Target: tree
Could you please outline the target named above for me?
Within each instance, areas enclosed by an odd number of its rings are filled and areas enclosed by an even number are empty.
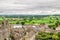
[[[24,23],[26,22],[21,22],[22,25],[26,24]]]
[[[11,40],[14,40],[14,37],[11,33],[10,36]]]
[[[16,24],[19,24],[19,21],[17,21]]]
[[[43,32],[38,32],[38,33],[35,38],[37,40],[60,40],[60,32],[49,33]]]

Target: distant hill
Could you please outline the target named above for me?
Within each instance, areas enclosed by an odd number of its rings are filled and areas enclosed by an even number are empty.
[[[19,18],[17,17],[21,18],[25,18],[28,17],[32,18],[33,17],[40,18],[50,16],[60,16],[60,14],[56,14],[52,15],[0,15],[1,16],[7,17],[10,18]]]

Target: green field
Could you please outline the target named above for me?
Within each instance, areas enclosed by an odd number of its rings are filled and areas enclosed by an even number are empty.
[[[56,28],[56,24],[60,23],[60,16],[55,16],[43,15],[45,16],[41,15],[36,15],[31,17],[29,16],[24,15],[26,16],[21,17],[23,18],[19,17],[15,18],[16,17],[10,17],[6,16],[8,17],[4,16],[1,16],[0,19],[0,23],[1,25],[2,21],[7,20],[9,21],[9,24],[20,24],[24,23],[24,25],[31,25],[40,24],[44,24],[42,23],[48,24],[50,28],[55,29]]]

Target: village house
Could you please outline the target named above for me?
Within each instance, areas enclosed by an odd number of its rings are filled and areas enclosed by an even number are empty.
[[[60,28],[60,23],[58,23],[60,22],[56,23],[56,27],[57,26],[55,30],[58,30],[59,32]]]
[[[0,26],[0,37],[1,39],[0,40],[6,40],[4,39],[9,40],[10,31],[9,28],[8,20],[6,20],[2,21],[2,24]]]
[[[58,28],[57,26],[56,30],[60,30],[60,25],[58,25]]]
[[[1,39],[0,40],[5,40],[3,39],[10,40],[11,40],[10,35],[11,35],[11,33],[14,38],[14,40],[33,40],[35,35],[36,35],[36,33],[40,31],[44,31],[48,32],[48,29],[50,32],[48,25],[44,24],[34,25],[23,25],[23,26],[19,24],[11,24],[11,26],[8,22],[8,20],[4,20],[0,26],[0,34],[1,38],[0,36]],[[2,27],[1,28],[1,26],[2,26]]]

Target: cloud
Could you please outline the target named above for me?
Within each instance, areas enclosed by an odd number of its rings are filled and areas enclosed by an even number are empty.
[[[0,0],[0,13],[2,13],[5,14],[8,13],[8,14],[13,13],[13,14],[37,14],[37,13],[41,14],[41,12],[40,11],[42,11],[43,14],[45,13],[45,14],[49,14],[52,13],[52,12],[49,11],[52,11],[54,9],[55,11],[54,11],[56,13],[57,12],[60,11],[60,0]],[[58,11],[55,10],[58,10]],[[53,14],[55,14],[53,13]],[[60,12],[59,13],[60,13]]]

